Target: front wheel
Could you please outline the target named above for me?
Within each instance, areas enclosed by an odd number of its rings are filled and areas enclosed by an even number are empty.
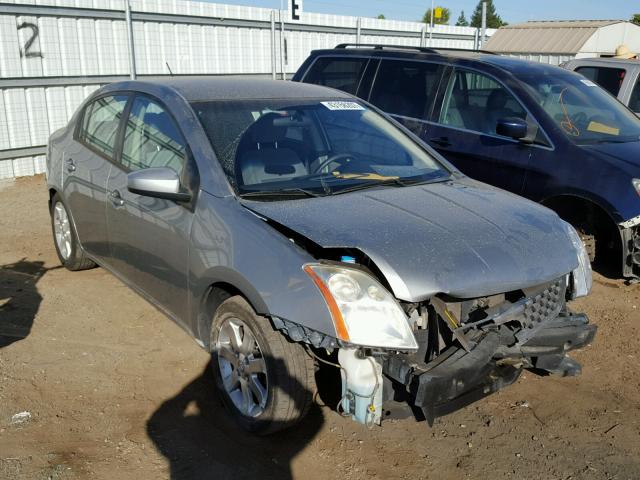
[[[314,376],[315,371],[313,361],[300,344],[291,342],[282,334],[274,330],[267,319],[256,314],[250,305],[240,295],[224,300],[216,312],[211,329],[212,367],[218,391],[225,405],[237,422],[246,430],[263,435],[272,433],[292,426],[305,416],[312,402],[315,387]]]
[[[54,241],[56,252],[61,263],[65,267],[69,270],[74,271],[87,269],[95,267],[95,263],[90,259],[86,255],[80,246],[78,241],[76,232],[67,209],[57,193],[52,199],[51,204],[51,218]]]

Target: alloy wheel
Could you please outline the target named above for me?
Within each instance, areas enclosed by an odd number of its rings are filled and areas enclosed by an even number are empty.
[[[60,254],[65,261],[70,257],[72,248],[72,237],[71,228],[68,215],[64,206],[61,202],[57,202],[54,207],[53,212],[53,221],[55,240]]]
[[[232,318],[224,321],[220,328],[216,346],[218,365],[224,389],[236,408],[245,416],[258,417],[265,409],[268,397],[268,377],[265,360],[260,347],[253,333],[247,324],[238,319]]]

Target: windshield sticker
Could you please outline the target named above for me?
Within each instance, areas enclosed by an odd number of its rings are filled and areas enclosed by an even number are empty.
[[[591,87],[595,87],[598,85],[590,80],[586,79],[581,79],[580,81],[587,86]]]
[[[593,132],[606,134],[615,136],[619,136],[620,132],[620,129],[615,127],[609,126],[595,121],[591,121],[587,126],[587,130]]]
[[[355,102],[345,101],[326,101],[320,103],[330,110],[366,110],[363,106]]]

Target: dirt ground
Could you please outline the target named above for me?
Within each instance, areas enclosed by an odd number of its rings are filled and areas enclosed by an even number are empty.
[[[573,378],[538,377],[526,372],[515,385],[438,421],[433,428],[410,420],[389,421],[371,431],[318,404],[297,429],[261,439],[242,433],[229,421],[213,393],[213,384],[205,368],[209,357],[188,335],[107,272],[98,268],[74,274],[59,267],[52,243],[43,177],[34,177],[0,183],[0,479],[152,478],[193,479],[255,478],[516,479],[640,479],[640,287],[596,275],[592,296],[574,303],[574,309],[585,311],[600,328],[594,345],[572,355],[583,364],[583,375]]]

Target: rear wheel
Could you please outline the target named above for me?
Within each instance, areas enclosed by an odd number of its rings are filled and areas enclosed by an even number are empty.
[[[56,252],[60,261],[63,266],[72,271],[82,270],[92,268],[96,265],[92,260],[88,258],[80,246],[78,241],[76,232],[67,209],[57,193],[52,199],[51,204],[51,218],[54,241]]]
[[[211,329],[212,367],[218,391],[225,405],[237,422],[248,431],[261,434],[269,434],[293,426],[306,415],[311,404],[315,388],[314,379],[315,370],[313,361],[300,344],[293,343],[274,329],[266,318],[256,314],[248,303],[239,295],[224,300],[216,312]]]

